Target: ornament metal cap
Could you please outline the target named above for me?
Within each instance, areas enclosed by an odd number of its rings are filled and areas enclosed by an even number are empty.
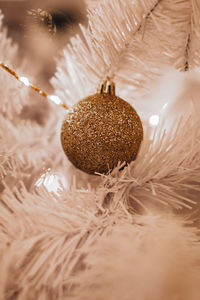
[[[101,86],[100,93],[100,94],[104,94],[105,93],[111,95],[113,95],[114,97],[115,93],[115,85],[113,81],[112,82],[108,76],[107,78]]]

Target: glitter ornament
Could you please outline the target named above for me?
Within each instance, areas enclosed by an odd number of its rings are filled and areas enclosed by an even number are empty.
[[[128,164],[136,158],[143,136],[143,130],[141,121],[137,113],[130,104],[115,95],[115,84],[107,80],[102,86],[100,93],[89,96],[78,102],[66,116],[63,122],[61,132],[61,142],[65,153],[74,166],[85,172],[90,174],[101,173],[105,174],[110,170],[117,166],[119,162]]]

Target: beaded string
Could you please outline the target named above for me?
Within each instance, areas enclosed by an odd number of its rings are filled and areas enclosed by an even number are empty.
[[[32,89],[40,95],[49,100],[53,102],[54,104],[59,105],[64,108],[67,109],[69,109],[67,105],[64,104],[58,96],[54,95],[49,95],[44,91],[40,89],[36,86],[34,84],[30,83],[28,78],[23,76],[19,76],[16,72],[7,66],[8,65],[0,61],[0,67],[1,67],[6,71],[16,78],[17,80],[21,82],[26,86]]]

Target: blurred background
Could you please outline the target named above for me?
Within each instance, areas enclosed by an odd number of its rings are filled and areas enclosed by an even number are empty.
[[[12,38],[19,46],[19,57],[27,59],[27,62],[30,66],[30,74],[36,78],[37,78],[36,83],[39,82],[41,87],[50,88],[48,81],[55,72],[56,65],[56,61],[62,53],[62,49],[69,43],[70,38],[80,33],[79,23],[87,25],[86,8],[85,0],[12,0],[0,0],[0,8],[4,15],[4,24],[8,29],[8,36]]]

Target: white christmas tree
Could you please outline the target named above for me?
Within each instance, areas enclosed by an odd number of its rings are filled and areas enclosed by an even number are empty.
[[[88,27],[81,27],[82,36],[75,36],[64,50],[62,59],[58,62],[57,71],[51,81],[57,96],[69,107],[88,95],[95,93],[99,85],[109,76],[116,83],[116,94],[131,103],[141,117],[144,129],[144,138],[136,160],[121,171],[117,168],[107,175],[97,176],[86,174],[74,168],[65,156],[60,145],[60,127],[66,111],[55,104],[49,104],[47,113],[42,109],[43,122],[39,122],[33,111],[33,103],[37,102],[36,112],[41,110],[41,103],[36,96],[4,70],[0,70],[1,126],[0,132],[1,150],[0,253],[0,294],[2,300],[15,299],[85,299],[98,300],[102,299],[169,300],[196,300],[200,298],[200,262],[199,222],[200,160],[199,98],[200,84],[199,74],[200,56],[200,5],[198,0],[105,0],[100,2],[88,0]],[[7,37],[1,23],[0,30],[0,60],[16,68],[17,73],[29,74],[26,67],[20,68],[16,64],[18,57],[17,50]]]

